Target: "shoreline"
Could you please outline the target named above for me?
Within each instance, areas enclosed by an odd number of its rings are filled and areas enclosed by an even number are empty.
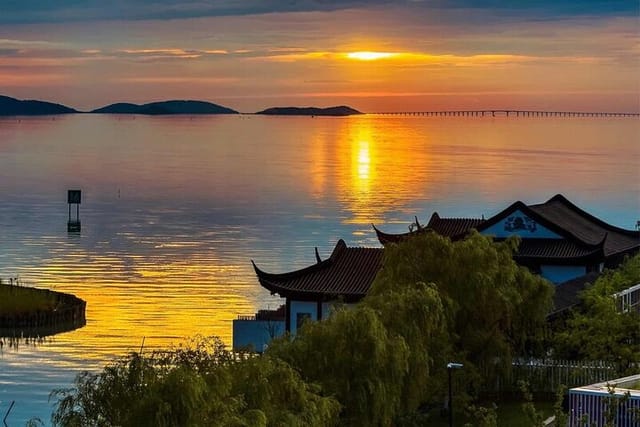
[[[37,293],[55,301],[53,308],[49,309],[36,309],[18,313],[0,313],[0,336],[15,337],[43,337],[80,328],[86,324],[86,302],[74,295],[45,289],[8,285],[1,286],[12,287],[11,291],[24,294]]]

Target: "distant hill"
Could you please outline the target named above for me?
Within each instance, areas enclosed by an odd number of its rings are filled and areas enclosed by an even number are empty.
[[[172,100],[168,101],[155,102],[140,105],[128,103],[117,103],[93,110],[91,113],[116,114],[134,114],[157,115],[186,114],[238,114],[238,112],[229,108],[203,101],[181,100]]]
[[[362,113],[348,106],[337,106],[333,107],[324,108],[312,107],[275,107],[266,109],[255,114],[274,115],[284,115],[325,116],[345,116],[361,114]]]
[[[34,100],[20,100],[5,96],[0,96],[0,116],[40,115],[66,114],[78,112],[74,109],[60,104]]]

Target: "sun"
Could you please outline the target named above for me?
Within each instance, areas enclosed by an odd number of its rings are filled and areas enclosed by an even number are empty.
[[[355,52],[350,52],[346,54],[347,58],[352,59],[367,61],[382,59],[390,58],[397,55],[396,53],[384,52],[362,51]]]

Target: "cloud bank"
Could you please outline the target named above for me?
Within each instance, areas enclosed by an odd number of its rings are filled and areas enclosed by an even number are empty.
[[[24,0],[3,2],[0,8],[0,24],[58,23],[63,22],[109,20],[165,20],[217,16],[239,16],[286,12],[336,11],[344,9],[401,6],[432,10],[473,9],[491,10],[507,19],[550,19],[571,16],[637,16],[640,9],[640,3],[632,0],[527,0],[509,1],[487,0],[297,0],[290,1],[274,0],[115,0],[107,2],[103,0],[89,0],[81,2],[74,0]]]

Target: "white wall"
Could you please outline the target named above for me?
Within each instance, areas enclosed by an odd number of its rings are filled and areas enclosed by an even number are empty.
[[[540,268],[541,272],[539,273],[545,278],[556,284],[582,276],[586,274],[586,266],[565,266],[545,265],[541,265]]]
[[[499,238],[505,238],[513,235],[517,235],[526,238],[555,238],[559,239],[563,237],[541,225],[527,216],[518,209],[506,218],[490,227],[482,231],[482,234],[489,235]],[[525,228],[512,229],[518,222]]]

